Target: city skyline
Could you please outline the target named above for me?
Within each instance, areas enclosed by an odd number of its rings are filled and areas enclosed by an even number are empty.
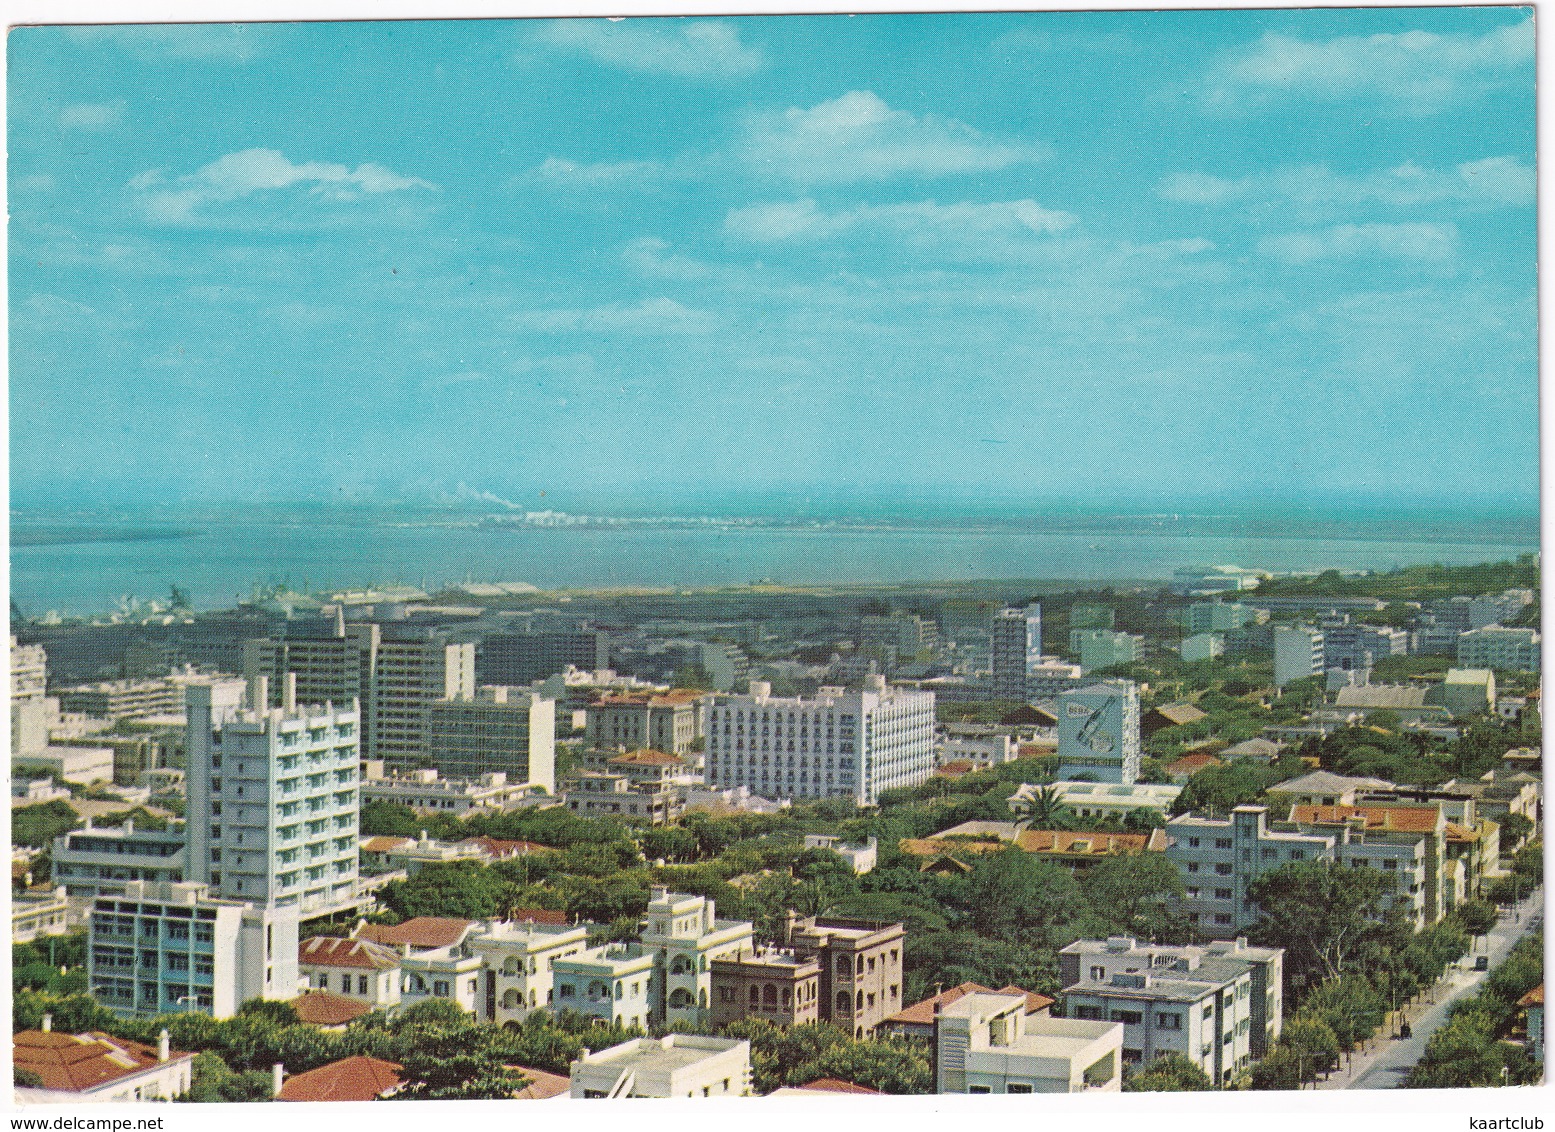
[[[1526,10],[1502,8],[296,24],[18,29],[11,37],[12,496],[16,504],[495,497],[529,507],[644,488],[671,502],[791,492],[1093,502],[1247,499],[1537,505],[1532,29]]]

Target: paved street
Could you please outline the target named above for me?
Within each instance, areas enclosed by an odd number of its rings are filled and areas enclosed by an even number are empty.
[[[1367,1045],[1367,1052],[1353,1055],[1349,1065],[1316,1084],[1317,1089],[1390,1089],[1399,1087],[1414,1064],[1420,1059],[1431,1035],[1444,1023],[1452,1003],[1465,995],[1472,994],[1488,973],[1472,970],[1474,957],[1488,953],[1493,970],[1518,940],[1543,919],[1542,887],[1523,901],[1514,912],[1504,913],[1494,929],[1482,940],[1475,940],[1475,951],[1448,972],[1436,986],[1405,1009],[1413,1033],[1408,1040],[1395,1040],[1383,1032]]]

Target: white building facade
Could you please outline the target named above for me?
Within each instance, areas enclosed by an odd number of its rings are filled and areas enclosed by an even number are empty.
[[[705,778],[710,787],[746,786],[767,798],[849,797],[861,804],[873,804],[883,790],[920,784],[934,774],[934,693],[887,687],[882,677],[868,677],[863,692],[824,687],[812,698],[772,696],[769,683],[752,680],[749,695],[714,695],[709,712]]]

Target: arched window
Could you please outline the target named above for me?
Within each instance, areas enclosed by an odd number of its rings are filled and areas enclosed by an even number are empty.
[[[692,994],[686,988],[676,988],[669,997],[668,1006],[672,1009],[688,1009],[693,1005],[694,1001]]]
[[[838,955],[836,963],[836,968],[838,973],[844,975],[850,974],[852,969],[850,960],[847,955]]]
[[[671,961],[670,968],[670,973],[674,975],[686,974],[691,968],[690,961],[684,956],[678,955]]]
[[[791,1005],[793,1000],[793,993],[791,988],[785,987],[782,993],[782,1001],[784,1006],[787,1007]]]
[[[777,999],[776,990],[772,984],[766,984],[763,989],[763,995],[764,1005],[771,1007],[775,1007]]]
[[[502,971],[503,975],[512,976],[521,973],[521,961],[516,957],[510,955],[504,964]]]
[[[857,959],[857,974],[864,974],[864,957],[860,955]]]
[[[521,997],[519,992],[513,988],[509,988],[504,993],[502,997],[501,1004],[504,1009],[511,1009],[521,1005]]]
[[[755,985],[751,985],[749,989],[749,995],[750,1005],[754,1007],[759,1005],[760,995],[760,989]]]
[[[850,997],[846,991],[838,991],[836,995],[835,1006],[835,1011],[840,1014],[845,1014],[849,1013]]]
[[[857,994],[856,1008],[861,1011],[864,1006],[864,993],[860,990]]]

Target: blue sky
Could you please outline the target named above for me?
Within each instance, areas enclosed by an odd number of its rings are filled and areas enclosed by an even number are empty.
[[[651,498],[681,507],[742,496],[1136,502],[1346,500],[1533,505],[1537,491],[1533,34],[1526,8],[371,23],[20,29],[9,36],[12,497],[19,505],[265,499],[438,500],[489,494],[527,506]]]

